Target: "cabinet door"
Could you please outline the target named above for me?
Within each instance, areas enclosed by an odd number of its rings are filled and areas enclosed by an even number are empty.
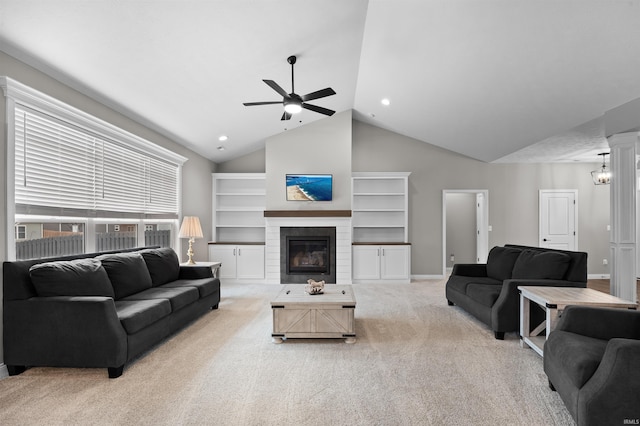
[[[372,280],[380,278],[380,247],[373,245],[353,246],[353,257],[352,261],[353,275],[353,279],[360,280]]]
[[[264,279],[265,275],[265,251],[263,245],[239,245],[237,248],[237,279]]]
[[[392,245],[388,246],[381,246],[381,279],[409,279],[410,269],[409,265],[410,255],[410,246],[402,245]]]
[[[219,272],[219,278],[223,279],[226,278],[236,278],[236,259],[237,247],[234,245],[209,245],[209,260],[212,261],[221,262],[221,266]]]

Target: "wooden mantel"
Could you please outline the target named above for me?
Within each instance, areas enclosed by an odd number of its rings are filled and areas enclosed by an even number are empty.
[[[264,210],[264,217],[352,217],[352,211],[350,210]]]

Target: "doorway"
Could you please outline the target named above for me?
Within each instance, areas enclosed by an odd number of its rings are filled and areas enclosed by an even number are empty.
[[[447,276],[447,268],[456,263],[485,263],[488,255],[488,190],[443,190],[443,240],[442,244],[443,276]]]

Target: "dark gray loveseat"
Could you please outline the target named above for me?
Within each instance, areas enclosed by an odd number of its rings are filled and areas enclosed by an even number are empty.
[[[208,267],[181,267],[174,251],[169,248],[160,248],[22,261],[3,262],[4,314],[4,361],[11,375],[19,374],[30,366],[75,367],[106,367],[111,378],[120,377],[126,363],[209,310],[217,308],[220,298],[220,283]]]
[[[547,249],[543,248],[513,245],[506,245],[502,247],[494,247],[490,252],[486,264],[455,264],[451,275],[446,284],[446,297],[449,305],[458,305],[492,328],[497,339],[503,339],[505,332],[519,331],[519,311],[520,307],[518,286],[586,287],[587,275],[587,253]],[[544,317],[542,312],[532,311],[534,323],[541,322]]]
[[[563,312],[555,328],[549,335],[544,347],[544,370],[548,377],[551,389],[557,390],[567,408],[579,426],[638,424],[640,417],[640,312],[633,310],[579,306],[568,306]]]

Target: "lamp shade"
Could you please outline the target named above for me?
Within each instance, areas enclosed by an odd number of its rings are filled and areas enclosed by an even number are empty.
[[[203,238],[203,234],[199,219],[197,216],[184,216],[182,224],[179,233],[179,238],[192,238],[196,239]]]

